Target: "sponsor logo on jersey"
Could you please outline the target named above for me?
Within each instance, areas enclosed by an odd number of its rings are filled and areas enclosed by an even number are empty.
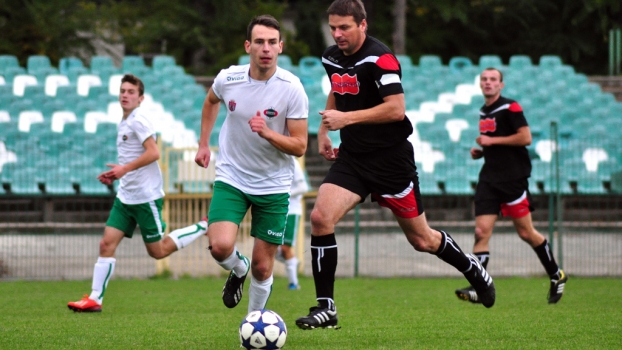
[[[236,104],[235,100],[230,100],[228,103],[228,107],[231,112],[235,111],[236,105]]]
[[[275,232],[271,230],[268,230],[268,235],[278,237],[283,237],[283,232]]]
[[[359,92],[359,87],[360,83],[358,82],[357,75],[352,76],[348,74],[341,75],[334,73],[331,77],[331,85],[332,91],[342,95],[348,93],[356,96]]]
[[[228,82],[235,81],[240,81],[245,79],[246,78],[242,75],[240,76],[228,76],[227,79]]]
[[[496,122],[495,118],[487,118],[485,119],[481,119],[479,123],[479,129],[481,133],[485,133],[489,132],[491,133],[496,131]]]
[[[268,117],[271,118],[278,116],[278,112],[274,109],[272,107],[268,109],[263,111],[263,114]]]
[[[129,138],[128,137],[127,135],[123,135],[122,138],[123,141],[125,141]]]

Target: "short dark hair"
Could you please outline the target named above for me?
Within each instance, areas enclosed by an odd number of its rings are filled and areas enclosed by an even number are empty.
[[[131,74],[125,74],[121,80],[121,84],[127,82],[134,85],[138,86],[139,96],[142,96],[144,93],[144,85],[141,79]]]
[[[500,78],[500,82],[503,82],[503,74],[499,69],[492,67],[487,67],[489,68],[485,68],[484,71],[495,71],[499,72]]]
[[[275,29],[279,31],[279,41],[281,38],[280,25],[278,21],[274,17],[270,15],[260,15],[253,18],[249,24],[247,28],[247,41],[251,41],[252,30],[255,25],[263,25],[263,26]]]
[[[361,0],[335,0],[329,7],[327,11],[328,15],[336,15],[344,17],[347,16],[353,16],[354,20],[357,25],[360,25],[363,20],[366,19],[366,11],[364,5]]]

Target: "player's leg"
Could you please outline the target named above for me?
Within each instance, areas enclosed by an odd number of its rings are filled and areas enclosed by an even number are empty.
[[[431,229],[428,225],[424,213],[412,218],[400,216],[401,215],[394,211],[397,220],[405,234],[408,241],[417,251],[432,253],[464,274],[465,278],[473,285],[479,298],[486,307],[493,307],[495,300],[495,288],[493,280],[479,262],[477,258],[472,255],[466,255],[447,232]]]
[[[296,323],[300,328],[305,329],[336,327],[337,323],[337,314],[334,299],[334,285],[338,254],[335,233],[335,226],[344,215],[361,201],[361,196],[335,184],[329,183],[324,182],[319,189],[317,198],[311,216],[312,233],[311,242],[312,268],[318,305],[311,308],[309,315],[297,318]]]
[[[555,260],[554,255],[548,242],[545,237],[538,232],[533,225],[531,213],[519,218],[513,218],[514,225],[521,239],[528,243],[534,250],[550,278],[550,287],[547,299],[549,303],[557,303],[562,297],[565,285],[568,279],[567,275],[559,267]]]
[[[295,246],[298,230],[300,215],[292,214],[288,214],[283,245],[279,246],[277,253],[277,259],[284,263],[287,277],[288,279],[288,288],[291,290],[296,290],[300,289],[298,282],[297,269],[299,262],[296,256],[295,256],[293,247]]]
[[[208,228],[208,220],[207,215],[198,222],[198,223],[182,228],[173,231],[168,234],[165,239],[166,240],[170,239],[174,243],[176,248],[175,250],[181,249],[191,244],[195,240],[204,235],[206,235]]]
[[[94,266],[92,284],[92,290],[90,295],[85,295],[80,301],[67,303],[69,308],[77,312],[100,312],[104,297],[109,281],[113,274],[116,262],[114,255],[117,248],[123,237],[131,238],[134,230],[136,226],[136,222],[129,212],[127,205],[123,204],[117,197],[114,202],[105,227],[103,236],[99,243],[99,256]]]
[[[286,226],[289,197],[289,193],[280,193],[282,194],[258,195],[249,195],[248,198],[252,202],[251,211],[252,222],[251,223],[251,236],[255,238],[251,266],[251,284],[249,290],[249,299],[248,312],[265,308],[272,289],[273,279],[273,269],[275,256],[279,245],[283,244]]]
[[[124,236],[124,232],[109,226],[105,226],[104,235],[100,243],[100,250],[98,259],[94,266],[92,282],[92,289],[90,295],[85,295],[80,301],[68,303],[68,307],[75,312],[100,312],[102,309],[103,298],[107,289],[108,283],[112,276],[114,271],[116,260],[114,256],[116,248]]]
[[[209,247],[211,255],[222,268],[230,272],[222,292],[223,303],[230,308],[237,306],[242,299],[244,282],[250,269],[250,260],[238,251],[235,245],[238,228],[250,205],[250,201],[247,200],[246,195],[234,187],[219,181],[214,184],[214,190],[209,211],[209,229],[207,233],[209,240]]]

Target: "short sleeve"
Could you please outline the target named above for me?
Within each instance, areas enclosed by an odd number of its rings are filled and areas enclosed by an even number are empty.
[[[292,82],[292,87],[289,100],[288,107],[288,113],[286,117],[288,119],[307,119],[308,117],[309,103],[308,98],[302,85],[299,80],[297,80]]]
[[[510,113],[510,121],[512,126],[514,130],[518,130],[520,128],[528,125],[527,121],[524,115],[522,107],[516,102],[512,102],[509,107],[508,109]]]
[[[222,95],[222,90],[223,84],[225,77],[226,74],[224,69],[219,72],[219,73],[214,80],[212,86],[211,85],[212,90],[216,96],[219,100],[223,100]]]
[[[143,143],[151,136],[155,136],[156,132],[154,127],[150,120],[144,115],[142,111],[137,111],[132,121],[128,125],[132,131],[136,134],[139,140]]]
[[[373,76],[379,90],[380,96],[384,98],[384,97],[392,95],[404,93],[401,81],[401,71],[399,62],[393,54],[389,53],[384,53],[376,59],[375,63],[373,66]]]

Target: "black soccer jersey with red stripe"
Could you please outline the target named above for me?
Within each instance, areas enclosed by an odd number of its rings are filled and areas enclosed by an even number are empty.
[[[485,162],[480,172],[480,181],[497,182],[505,182],[529,177],[531,172],[531,162],[526,147],[501,145],[487,146],[483,148]],[[500,96],[499,99],[489,106],[484,105],[480,110],[479,128],[480,134],[493,137],[508,136],[515,134],[520,127],[528,126],[522,108],[516,101]]]
[[[323,54],[322,61],[331,83],[331,92],[335,97],[337,110],[345,112],[372,108],[382,103],[384,97],[403,93],[401,82],[401,69],[398,61],[388,47],[373,37],[367,36],[361,48],[354,55],[347,56],[335,45],[328,48]],[[404,117],[403,121],[380,124],[357,124],[347,126],[340,130],[341,146],[351,153],[367,152],[393,146],[407,139],[414,129],[408,118]]]

